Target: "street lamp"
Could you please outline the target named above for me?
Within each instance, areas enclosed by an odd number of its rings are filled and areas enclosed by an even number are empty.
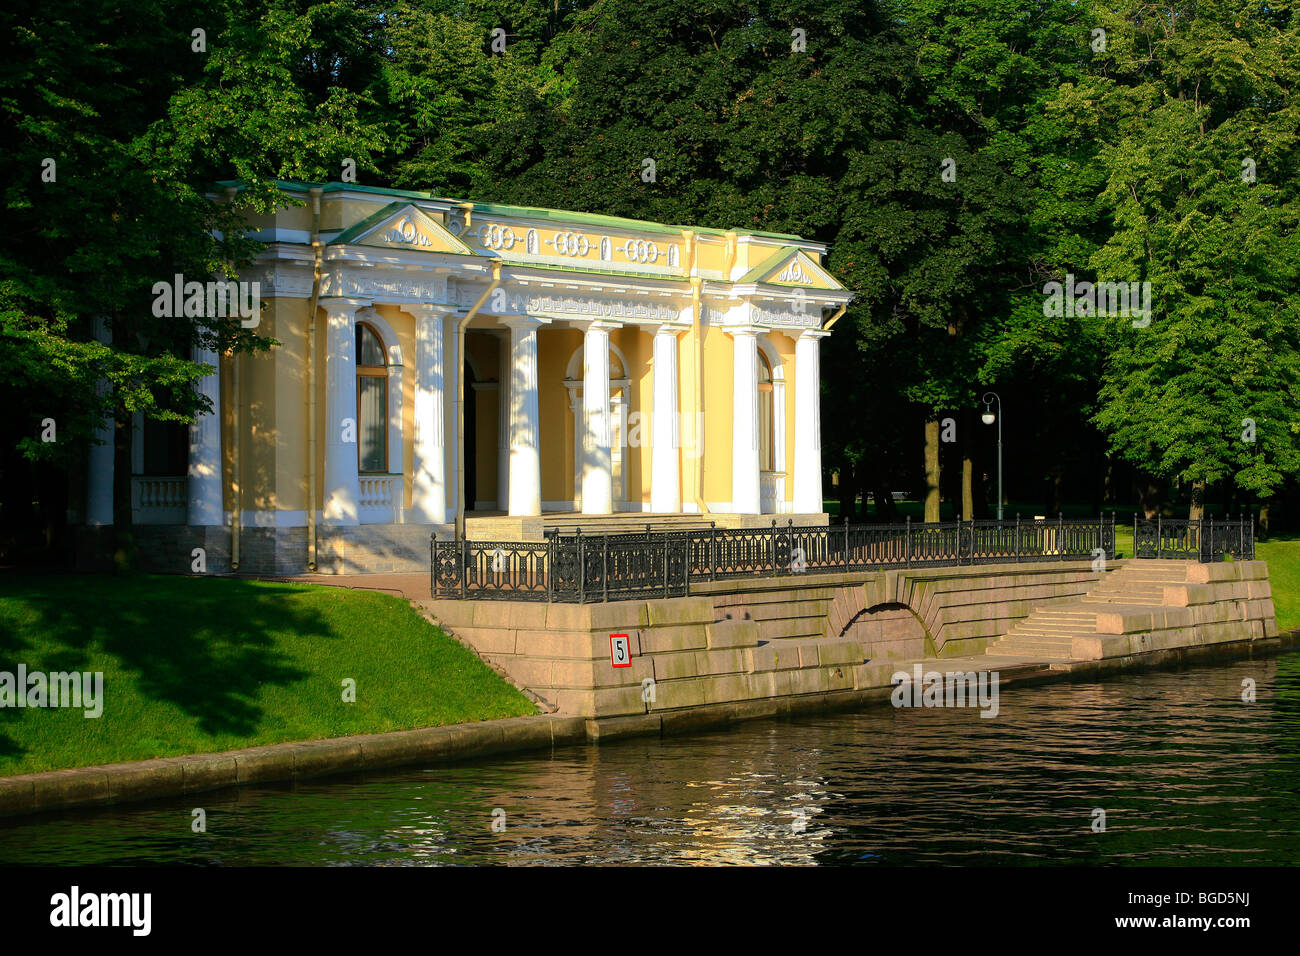
[[[997,518],[1000,522],[1003,517],[1002,466],[1002,447],[1001,398],[994,392],[988,392],[982,398],[986,408],[980,418],[985,425],[992,425],[996,420],[998,427],[997,450]],[[993,400],[997,400],[997,415],[993,413],[992,404]]]

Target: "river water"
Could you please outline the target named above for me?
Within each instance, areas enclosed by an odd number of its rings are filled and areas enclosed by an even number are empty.
[[[1001,695],[999,716],[981,719],[979,709],[868,709],[858,713],[755,722],[712,733],[661,739],[638,739],[460,764],[250,788],[139,805],[0,822],[0,864],[393,865],[470,864],[684,864],[979,865],[1018,864],[1242,865],[1300,863],[1300,653],[1280,657],[1113,677],[1102,681],[1009,689]],[[193,809],[205,810],[207,832],[193,833]],[[1256,682],[1256,702],[1242,702],[1243,680]],[[1095,831],[1097,809],[1105,811],[1105,832]]]

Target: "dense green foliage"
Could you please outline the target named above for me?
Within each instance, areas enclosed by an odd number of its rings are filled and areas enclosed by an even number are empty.
[[[350,159],[363,183],[684,223],[798,233],[830,243],[830,266],[858,296],[824,355],[824,388],[848,414],[824,416],[825,465],[838,473],[847,507],[860,487],[886,505],[890,489],[919,487],[923,421],[945,415],[959,420],[960,446],[941,448],[947,477],[965,464],[979,514],[991,499],[992,431],[978,424],[979,396],[992,387],[1003,397],[1009,494],[1055,509],[1065,500],[1158,505],[1197,485],[1231,508],[1294,497],[1300,465],[1300,311],[1299,20],[1289,0],[1262,5],[1236,0],[1095,3],[1091,0],[402,0],[200,0],[183,8],[156,0],[19,0],[0,14],[0,145],[10,165],[0,246],[0,390],[13,413],[3,421],[3,519],[47,531],[60,520],[76,458],[106,403],[119,421],[119,461],[131,412],[183,420],[194,411],[192,343],[248,350],[274,344],[235,324],[153,319],[146,305],[152,283],[175,272],[232,272],[253,252],[230,228],[232,216],[270,201],[269,179],[337,180]],[[1044,284],[1064,280],[1151,283],[1151,322],[1045,311]],[[236,177],[252,186],[234,206],[205,199],[212,182]],[[92,341],[93,317],[108,317],[113,344]],[[36,440],[44,419],[58,421],[58,443]],[[57,160],[57,182],[42,181],[44,158]],[[642,180],[643,159],[656,163],[654,182]],[[103,376],[115,387],[102,398],[93,383]]]

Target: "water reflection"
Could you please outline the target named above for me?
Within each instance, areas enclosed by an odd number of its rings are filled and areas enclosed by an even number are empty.
[[[0,823],[0,863],[113,863],[262,864],[710,864],[1282,864],[1300,861],[1300,654],[1286,657],[1006,692],[998,719],[981,719],[978,710],[870,710],[855,714],[755,723],[695,737],[629,741],[479,763],[239,790],[147,805]],[[207,809],[208,833],[190,832],[190,809]],[[1241,702],[1242,680],[1257,681],[1258,702]],[[1107,832],[1091,832],[1093,809],[1105,809]],[[490,829],[495,808],[505,810],[505,832]]]

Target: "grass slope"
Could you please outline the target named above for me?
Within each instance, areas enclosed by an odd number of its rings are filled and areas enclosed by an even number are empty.
[[[0,577],[0,672],[15,672],[20,661],[31,671],[103,671],[105,711],[99,719],[86,719],[81,710],[0,707],[0,775],[490,719],[536,713],[536,707],[465,648],[422,618],[405,600],[383,593],[221,578],[51,575]],[[356,703],[342,701],[345,677],[356,681]]]
[[[1300,628],[1300,538],[1275,536],[1269,540],[1256,543],[1256,557],[1268,563],[1269,575],[1278,628],[1284,630]]]

